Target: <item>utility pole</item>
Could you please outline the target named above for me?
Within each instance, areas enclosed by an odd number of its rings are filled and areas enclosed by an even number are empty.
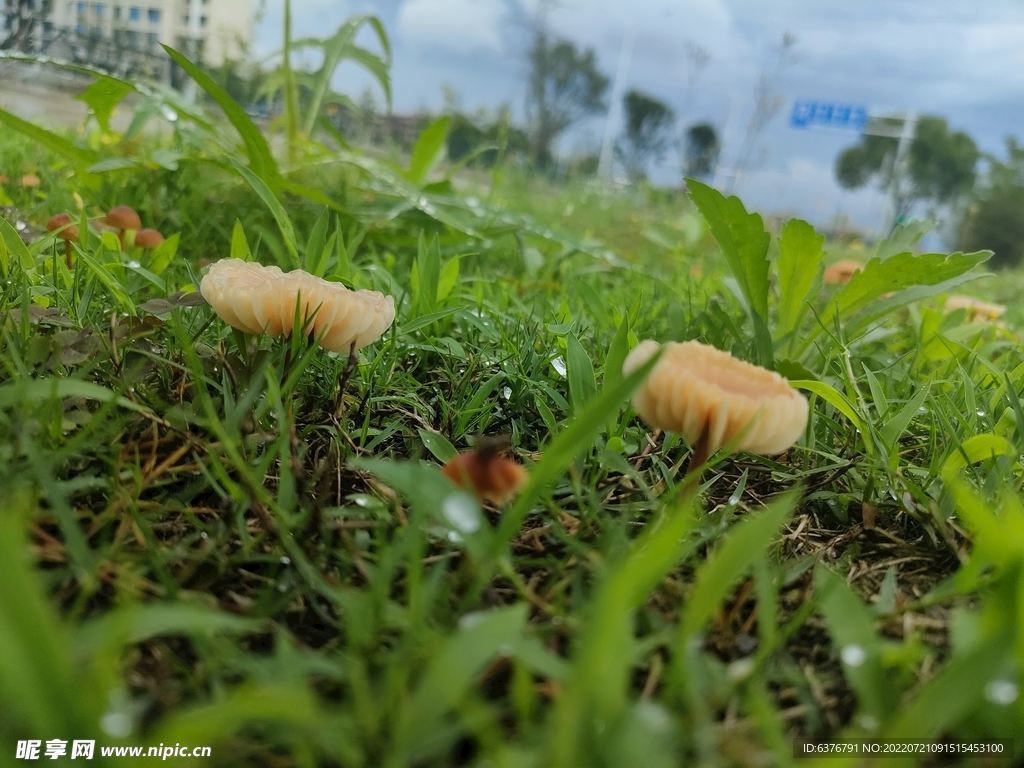
[[[899,222],[901,194],[900,183],[902,173],[911,144],[914,139],[918,117],[916,113],[911,112],[903,116],[903,123],[898,136],[897,150],[893,162],[890,184],[890,211],[887,217],[885,230],[883,236],[888,236]]]
[[[614,120],[621,110],[620,103],[623,96],[623,92],[629,72],[635,38],[635,22],[631,17],[626,27],[615,76],[605,127],[598,168],[598,178],[606,179],[611,175]]]

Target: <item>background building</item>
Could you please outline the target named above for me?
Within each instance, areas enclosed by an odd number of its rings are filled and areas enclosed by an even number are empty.
[[[164,80],[174,79],[174,69],[159,44],[167,44],[210,66],[220,66],[226,60],[240,60],[245,56],[254,31],[253,0],[118,0],[101,2],[73,0],[0,0],[0,47],[32,53],[41,53],[101,67],[119,75],[149,75]]]

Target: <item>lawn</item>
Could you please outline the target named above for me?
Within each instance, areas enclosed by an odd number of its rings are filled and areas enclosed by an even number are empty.
[[[77,131],[55,132],[0,112],[0,421],[0,762],[29,740],[94,740],[99,748],[176,745],[211,747],[209,758],[170,754],[170,762],[278,766],[488,766],[861,765],[862,755],[793,757],[797,738],[852,750],[853,739],[919,740],[927,750],[897,765],[1012,765],[1024,726],[1024,507],[1020,504],[1024,373],[1019,306],[997,319],[944,305],[953,293],[1011,302],[1019,297],[1020,274],[985,277],[985,254],[919,253],[924,226],[914,223],[857,252],[827,241],[798,219],[769,232],[760,216],[696,181],[683,193],[609,189],[582,180],[553,185],[509,161],[472,173],[443,163],[445,120],[426,127],[411,154],[388,159],[309,129],[290,106],[271,140],[208,78],[173,52],[209,96],[198,108],[172,93],[98,74],[86,97],[95,117]],[[700,341],[786,376],[810,400],[809,420],[795,446],[778,456],[718,451],[703,470],[688,471],[694,448],[678,434],[651,428],[630,402],[650,368],[624,375],[623,360],[641,340]],[[197,292],[209,263],[226,258],[256,261],[395,297],[395,322],[350,365],[348,352],[325,352],[312,336],[248,334],[228,326]],[[518,496],[501,507],[458,491],[439,467],[483,437],[504,437],[529,476]],[[106,211],[127,204],[168,239],[146,250],[100,225]],[[845,284],[825,284],[824,266],[851,256],[864,266]],[[68,248],[45,225],[57,213],[70,213],[80,238]],[[110,128],[110,111],[130,93],[136,112],[126,133]]]

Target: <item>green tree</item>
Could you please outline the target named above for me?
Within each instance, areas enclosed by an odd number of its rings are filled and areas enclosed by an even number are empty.
[[[1013,138],[1007,138],[1007,158],[1005,162],[988,156],[988,169],[983,183],[974,195],[971,203],[966,209],[960,226],[958,247],[967,250],[992,250],[994,255],[989,263],[999,266],[1015,265],[1024,260],[1024,148]]]
[[[693,125],[686,131],[683,156],[683,171],[686,178],[708,179],[713,175],[717,164],[721,148],[717,133],[713,125],[705,122]]]
[[[604,94],[609,84],[608,78],[598,70],[595,52],[591,49],[579,50],[573,42],[564,39],[552,40],[542,27],[537,32],[529,54],[529,77],[526,106],[532,142],[531,154],[535,163],[542,167],[549,165],[552,158],[552,146],[564,131],[582,118],[605,110]]]
[[[918,121],[905,166],[896,162],[898,142],[895,138],[865,134],[859,143],[844,150],[837,160],[835,171],[838,183],[846,189],[860,188],[875,178],[886,188],[892,186],[896,173],[895,196],[896,216],[905,216],[917,201],[929,201],[936,205],[950,204],[973,188],[980,153],[973,139],[963,131],[950,132],[946,119],[935,116],[925,116]],[[898,127],[898,121],[882,119],[871,123],[877,127]]]
[[[676,116],[670,106],[654,97],[634,89],[626,93],[623,99],[625,115],[625,127],[623,135],[616,145],[616,154],[632,179],[644,177],[647,164],[652,160],[662,157],[669,142],[669,132]]]

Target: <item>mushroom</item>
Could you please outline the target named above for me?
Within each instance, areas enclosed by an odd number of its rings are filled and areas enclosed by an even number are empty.
[[[41,182],[40,178],[36,174],[25,174],[21,179],[21,186],[28,188],[34,188],[39,186]]]
[[[862,269],[862,265],[858,262],[851,260],[841,260],[827,267],[824,272],[823,279],[825,284],[846,284],[851,280],[854,274]]]
[[[0,174],[0,185],[5,185],[9,183],[9,177],[5,174]]]
[[[508,438],[480,438],[474,449],[460,453],[443,465],[442,473],[458,486],[475,493],[480,500],[487,501],[500,505],[511,499],[520,489],[526,481],[528,476],[524,466],[502,455],[508,444]]]
[[[985,321],[994,321],[1005,313],[1006,307],[1002,305],[984,302],[973,297],[961,295],[952,295],[945,301],[945,312],[952,312],[959,309],[965,309],[967,322]]]
[[[739,360],[727,353],[696,341],[682,343],[666,343],[660,359],[633,396],[633,404],[642,418],[653,427],[682,434],[693,449],[690,468],[698,468],[720,447],[729,443],[734,449],[767,455],[783,453],[797,440],[807,424],[809,407],[808,400],[777,373]],[[623,368],[627,376],[654,356],[662,345],[646,339],[626,357]]]
[[[165,239],[159,231],[152,229],[140,229],[135,236],[135,245],[140,248],[145,249],[154,249],[163,243]]]
[[[377,340],[391,325],[395,316],[394,298],[369,290],[351,291],[341,284],[327,281],[300,270],[285,273],[275,266],[268,267],[238,259],[226,259],[214,263],[201,281],[200,291],[219,317],[229,325],[246,333],[289,336],[293,332],[296,304],[300,306],[300,330],[312,334],[326,350],[337,352],[347,351],[351,354]]]
[[[133,209],[128,206],[117,206],[109,211],[106,216],[103,223],[119,232],[119,238],[123,249],[125,246],[127,232],[136,232],[141,229],[142,224],[139,216]]]
[[[70,270],[72,266],[72,247],[71,242],[79,242],[79,232],[77,226],[74,225],[72,217],[66,213],[59,213],[51,217],[47,223],[47,230],[56,233],[56,237],[65,240],[65,252],[66,264]]]

